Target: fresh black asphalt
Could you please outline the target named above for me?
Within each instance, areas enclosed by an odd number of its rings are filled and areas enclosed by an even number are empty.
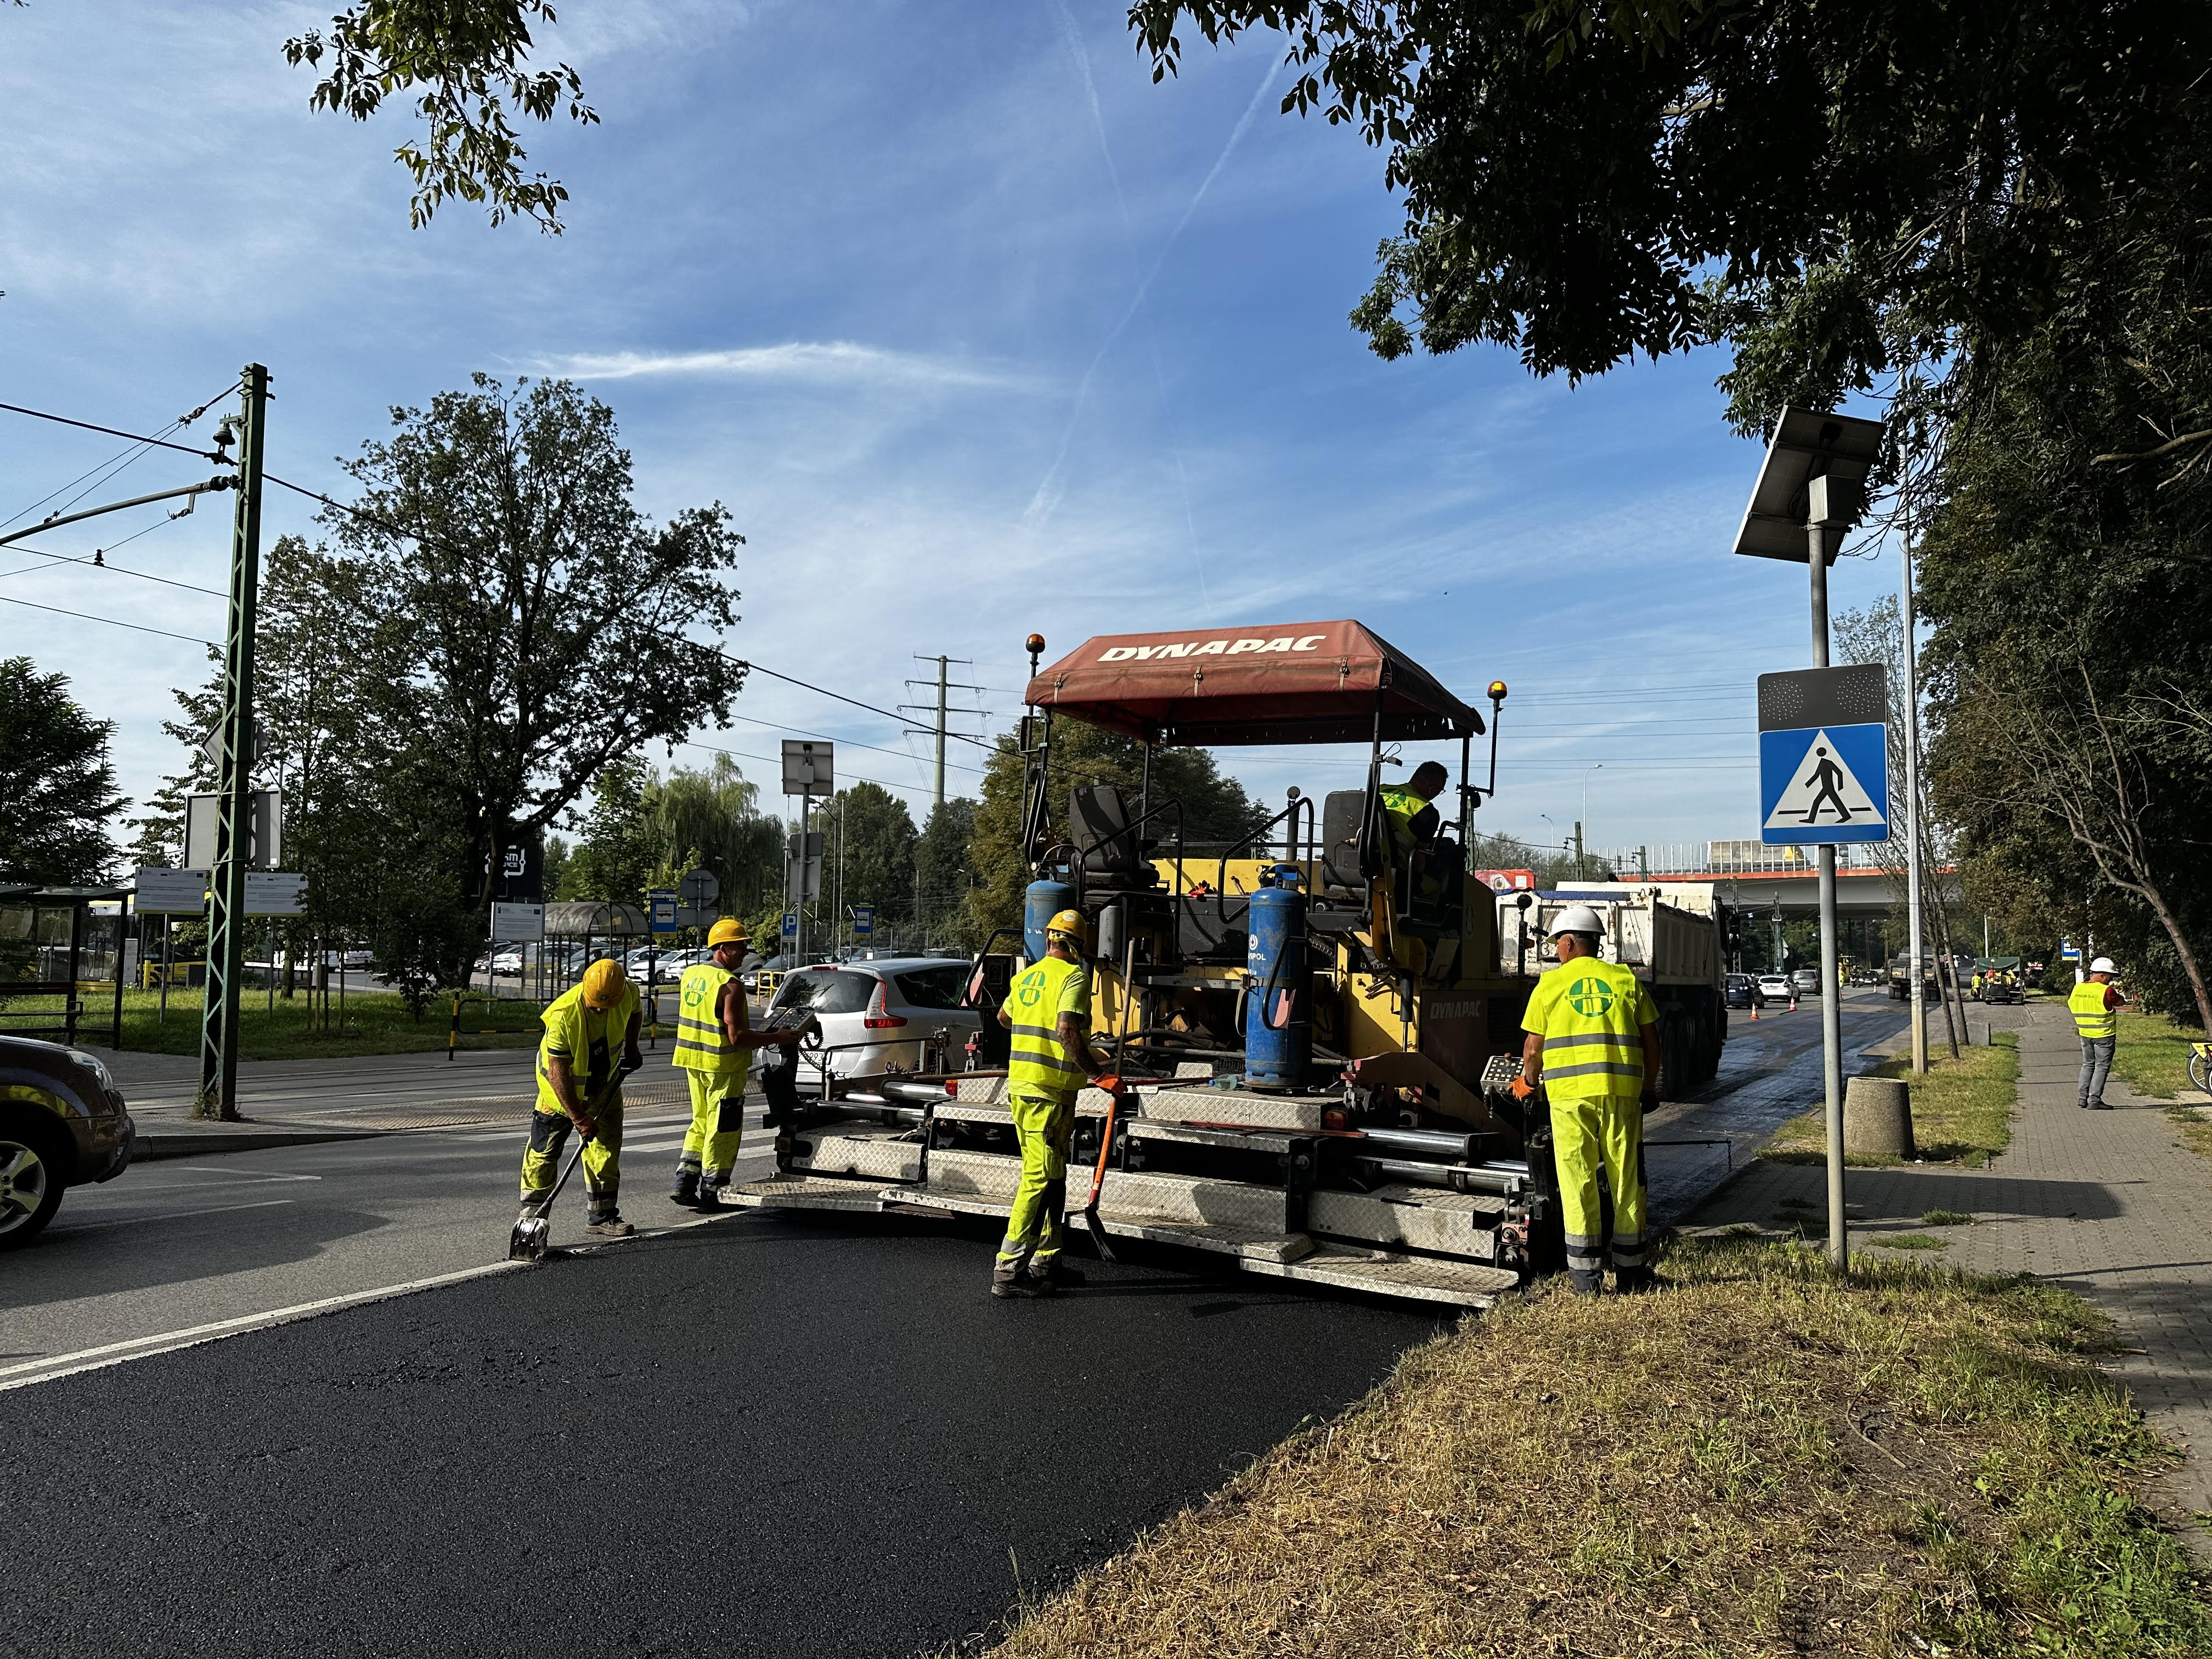
[[[131,1654],[905,1656],[979,1641],[1022,1595],[1048,1589],[1200,1498],[1289,1431],[1358,1397],[1440,1325],[1436,1315],[1173,1267],[1089,1263],[1091,1286],[1043,1303],[999,1302],[988,1296],[988,1238],[975,1225],[747,1216],[0,1395],[0,1559],[8,1563],[0,1653],[55,1658]]]

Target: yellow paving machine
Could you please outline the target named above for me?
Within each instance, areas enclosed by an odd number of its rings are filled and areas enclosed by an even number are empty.
[[[1096,637],[1048,667],[1034,635],[1021,744],[1025,771],[1020,836],[1030,871],[1023,928],[999,935],[974,962],[967,1001],[984,1016],[983,1036],[966,1055],[924,1040],[921,1069],[851,1077],[817,1060],[810,1086],[770,1078],[778,1174],[733,1189],[732,1201],[766,1207],[1005,1215],[1019,1173],[995,1013],[1013,973],[1043,952],[1046,920],[1073,907],[1091,923],[1094,1041],[1130,1086],[1115,1113],[1096,1089],[1079,1100],[1068,1213],[1080,1212],[1103,1164],[1097,1222],[1109,1236],[1206,1252],[1255,1274],[1477,1308],[1560,1261],[1555,1181],[1545,1115],[1519,1089],[1520,1018],[1543,956],[1539,927],[1560,896],[1492,888],[1467,869],[1474,813],[1495,787],[1497,717],[1508,689],[1489,686],[1490,720],[1359,623]],[[1182,802],[1152,788],[1153,752],[1168,745],[1358,744],[1367,751],[1364,783],[1315,795],[1291,787],[1280,809],[1227,845],[1185,839]],[[1670,1014],[1668,1067],[1681,1083],[1711,1075],[1725,1030],[1715,922],[1622,887],[1613,913],[1637,920],[1615,930]],[[1053,757],[1070,720],[1118,732],[1143,747],[1139,788],[1074,780]],[[1384,770],[1401,744],[1458,744],[1457,786],[1437,792],[1433,820],[1411,823]],[[1490,737],[1486,780],[1471,775],[1474,738]]]

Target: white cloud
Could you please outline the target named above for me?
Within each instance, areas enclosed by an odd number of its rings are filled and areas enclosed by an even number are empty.
[[[545,373],[583,380],[621,380],[669,375],[771,380],[826,385],[871,384],[923,389],[1032,391],[1043,385],[1039,377],[984,362],[885,349],[844,341],[788,343],[770,346],[688,352],[579,354],[552,359],[540,366]]]

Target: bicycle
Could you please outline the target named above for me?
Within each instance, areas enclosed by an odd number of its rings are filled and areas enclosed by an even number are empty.
[[[2192,1085],[2201,1091],[2212,1094],[2212,1042],[2195,1042],[2191,1044],[2191,1057],[2188,1062],[2188,1073]]]

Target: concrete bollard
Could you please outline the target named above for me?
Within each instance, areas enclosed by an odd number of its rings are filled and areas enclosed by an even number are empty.
[[[1861,1076],[1847,1081],[1844,1110],[1844,1149],[1849,1156],[1913,1158],[1915,1152],[1907,1083],[1901,1079]]]

